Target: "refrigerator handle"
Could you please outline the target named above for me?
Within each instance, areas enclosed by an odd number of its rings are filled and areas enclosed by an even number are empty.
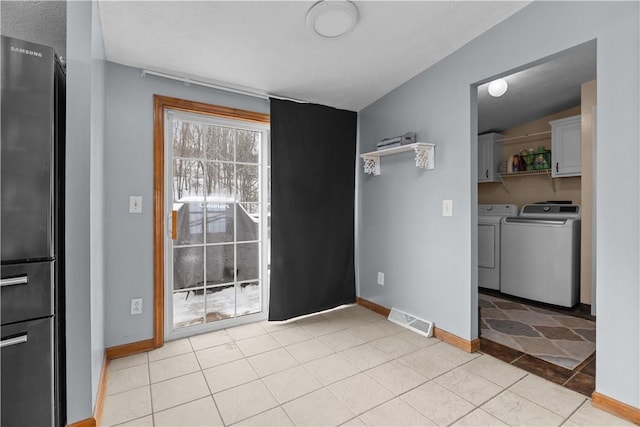
[[[28,284],[28,278],[27,274],[22,276],[17,277],[2,279],[0,281],[0,287],[1,287],[24,284]]]
[[[27,342],[28,338],[27,334],[7,339],[0,341],[0,348],[8,347],[11,346]]]

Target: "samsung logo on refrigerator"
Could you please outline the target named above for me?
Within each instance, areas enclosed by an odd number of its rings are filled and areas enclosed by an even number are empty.
[[[34,51],[26,49],[13,46],[11,46],[11,51],[14,52],[37,57],[41,57],[44,55],[40,52]]]

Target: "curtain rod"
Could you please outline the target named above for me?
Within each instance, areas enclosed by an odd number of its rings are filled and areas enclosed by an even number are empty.
[[[186,85],[194,84],[194,85],[206,87],[214,89],[238,94],[263,99],[269,101],[269,98],[274,98],[302,103],[306,103],[306,101],[275,95],[257,91],[252,89],[244,89],[236,88],[219,84],[211,83],[185,77],[182,77],[166,73],[149,70],[142,70],[141,75],[142,79],[148,75],[159,77],[182,82]]]

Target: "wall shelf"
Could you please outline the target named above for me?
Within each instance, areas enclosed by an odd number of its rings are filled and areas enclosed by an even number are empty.
[[[361,154],[361,157],[364,162],[363,167],[365,173],[377,176],[381,174],[380,162],[380,158],[387,155],[397,154],[403,152],[414,151],[416,155],[415,159],[416,167],[427,170],[431,170],[435,168],[435,144],[420,142],[412,144],[388,148]]]
[[[504,178],[520,177],[529,176],[540,175],[544,175],[548,177],[553,186],[554,194],[557,190],[556,187],[556,183],[554,179],[552,179],[551,173],[551,169],[532,170],[518,172],[504,173],[499,173],[498,175],[502,184],[504,188],[507,193],[511,193],[508,187],[505,183]]]
[[[546,175],[550,176],[551,172],[550,168],[546,169],[536,170],[531,170],[518,172],[504,173],[499,173],[500,177],[509,177],[520,176],[541,175]]]

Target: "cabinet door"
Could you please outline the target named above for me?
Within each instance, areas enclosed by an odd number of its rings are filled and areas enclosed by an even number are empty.
[[[492,144],[491,137],[487,138],[487,135],[479,135],[478,138],[478,182],[489,182],[491,177],[490,170],[492,155]]]
[[[500,163],[502,156],[501,144],[497,140],[502,138],[502,135],[495,133],[478,135],[478,182],[494,182],[498,181],[498,166]]]
[[[576,116],[551,122],[552,127],[552,177],[573,176],[579,176],[581,173],[581,123],[580,116]]]

